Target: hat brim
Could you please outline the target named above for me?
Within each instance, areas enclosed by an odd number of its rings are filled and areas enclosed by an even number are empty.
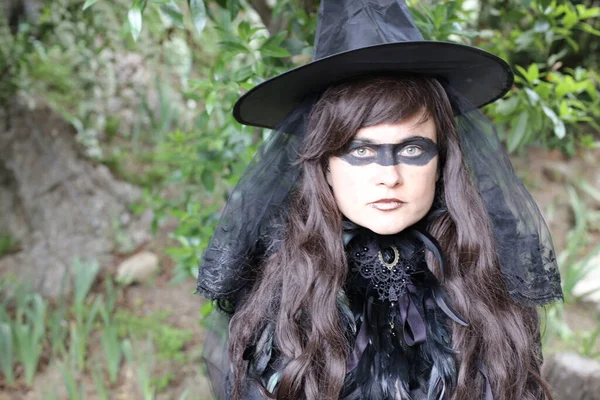
[[[508,64],[499,57],[478,48],[454,43],[434,41],[406,42],[389,43],[352,50],[317,60],[283,73],[256,86],[243,95],[234,105],[233,114],[236,120],[242,124],[260,127],[273,128],[310,94],[321,92],[333,84],[358,76],[377,73],[412,73],[445,79],[452,88],[462,94],[474,107],[479,108],[500,98],[510,89],[513,83],[513,73]]]

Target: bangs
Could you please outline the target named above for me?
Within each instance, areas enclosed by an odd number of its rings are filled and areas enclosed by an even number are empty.
[[[385,123],[391,124],[398,123],[417,114],[422,113],[417,124],[421,124],[428,120],[432,115],[433,104],[428,97],[431,95],[431,91],[423,81],[406,78],[401,80],[388,78],[378,78],[368,84],[363,93],[358,94],[364,98],[360,100],[372,106],[366,109],[363,115],[356,115],[361,119],[361,124],[360,128],[372,126]]]
[[[330,149],[335,153],[343,150],[361,128],[382,124],[393,124],[414,116],[419,113],[421,114],[417,124],[422,124],[435,114],[436,98],[439,95],[434,78],[412,77],[368,77],[344,83],[326,91],[322,99],[326,102],[325,108],[330,108],[326,114],[332,117],[330,128],[330,134],[333,139],[330,143],[336,147]]]
[[[360,129],[381,124],[395,124],[420,113],[417,126],[433,117],[437,133],[453,129],[453,113],[447,94],[438,80],[432,77],[416,76],[383,76],[379,75],[362,77],[333,86],[327,89],[318,100],[310,112],[308,128],[308,136],[304,142],[302,160],[318,160],[322,163],[329,157],[343,152]],[[443,138],[438,135],[438,143],[443,147]]]

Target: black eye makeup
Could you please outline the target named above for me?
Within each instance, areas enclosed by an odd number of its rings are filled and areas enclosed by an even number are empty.
[[[429,138],[418,136],[414,136],[406,139],[399,143],[395,144],[384,143],[376,144],[369,140],[363,139],[355,139],[351,141],[347,149],[341,154],[337,156],[355,167],[375,163],[384,166],[403,164],[419,166],[425,165],[439,153],[435,142]]]

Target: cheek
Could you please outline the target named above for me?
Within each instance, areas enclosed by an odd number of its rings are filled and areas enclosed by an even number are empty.
[[[413,201],[420,200],[428,202],[434,198],[437,178],[437,163],[432,163],[431,165],[427,165],[426,168],[419,170],[416,169],[409,172],[406,176],[405,182],[410,188],[410,193]]]
[[[361,193],[364,193],[368,183],[368,172],[366,168],[362,167],[354,167],[341,160],[336,160],[330,163],[330,171],[327,175],[327,180],[333,191],[336,200],[341,209],[345,206],[348,206],[361,197]]]

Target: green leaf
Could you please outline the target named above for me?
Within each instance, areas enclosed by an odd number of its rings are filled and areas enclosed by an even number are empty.
[[[227,8],[229,11],[232,18],[235,18],[239,12],[240,8],[240,4],[239,0],[227,0]]]
[[[239,24],[238,29],[238,34],[243,41],[247,42],[249,41],[251,28],[250,24],[246,21],[243,21]]]
[[[535,64],[531,64],[527,71],[527,76],[529,81],[533,83],[534,82],[539,78],[539,69],[537,65],[538,64],[533,63]]]
[[[86,1],[83,6],[82,9],[85,10],[93,5],[98,1],[96,0],[86,0]]]
[[[273,57],[288,57],[292,54],[287,50],[281,47],[280,45],[287,35],[287,31],[283,31],[271,37],[270,37],[260,46],[259,50],[263,55]]]
[[[535,39],[535,32],[531,31],[526,31],[528,32],[524,32],[517,37],[515,41],[517,45],[517,50],[519,51],[527,49],[532,45],[532,43]]]
[[[213,191],[215,187],[215,179],[214,175],[211,170],[205,169],[202,173],[201,179],[204,186],[209,192]]]
[[[526,70],[522,67],[518,65],[515,65],[515,69],[527,80],[529,80],[528,77],[528,71]]]
[[[567,7],[565,7],[565,14],[562,20],[563,25],[568,28],[570,28],[578,22],[578,18],[576,13],[574,11]]]
[[[208,316],[213,312],[214,308],[214,307],[213,303],[207,301],[201,306],[200,311],[200,315],[203,319],[204,318]]]
[[[163,16],[168,20],[170,24],[176,26],[180,28],[184,28],[183,18],[183,14],[176,2],[172,0],[164,4],[161,4],[159,8]]]
[[[533,31],[539,33],[548,31],[551,27],[550,23],[546,21],[536,21],[533,28]]]
[[[268,38],[261,44],[261,48],[279,46],[284,39],[285,39],[287,35],[287,31],[282,31]]]
[[[6,380],[9,384],[13,384],[15,380],[14,377],[13,367],[14,357],[14,345],[11,326],[9,323],[0,322],[0,349],[3,356],[0,360],[0,364],[1,370]]]
[[[555,89],[555,95],[556,99],[561,99],[567,94],[571,92],[573,92],[573,88],[572,83],[565,79],[558,84]]]
[[[507,145],[508,147],[508,151],[512,153],[512,152],[518,148],[522,141],[525,135],[527,130],[528,120],[528,111],[522,111],[513,127],[513,128],[509,134]]]
[[[579,20],[584,19],[594,18],[600,16],[600,7],[587,8],[585,5],[579,4],[577,6],[576,4],[576,9],[579,16]]]
[[[245,66],[233,72],[232,76],[233,80],[237,82],[241,82],[245,81],[253,75],[254,73],[252,66]]]
[[[134,40],[137,41],[141,32],[142,28],[142,6],[140,0],[135,0],[131,8],[128,12],[128,20],[130,27],[130,31]]]
[[[287,50],[283,48],[279,47],[269,47],[267,48],[261,48],[259,52],[265,56],[274,57],[287,57],[291,56],[291,53]]]
[[[553,122],[555,135],[560,139],[564,138],[566,134],[566,129],[564,124],[562,120],[558,118],[558,117],[554,111],[550,108],[546,106],[542,106],[542,109],[548,118]]]
[[[557,61],[561,59],[568,53],[568,48],[564,48],[557,53],[553,54],[548,58],[547,63],[548,67],[552,68],[556,63]]]
[[[567,41],[567,42],[575,52],[579,52],[580,48],[578,43],[573,39],[569,36],[564,36],[565,41]]]
[[[192,21],[195,28],[198,33],[202,32],[206,24],[207,15],[205,5],[203,0],[188,0],[189,7],[192,17]]]
[[[219,45],[225,50],[231,51],[235,54],[240,52],[244,53],[248,53],[249,51],[243,44],[233,40],[224,40],[219,42]]]
[[[513,113],[516,109],[519,103],[519,100],[517,96],[512,96],[507,99],[502,99],[496,102],[496,112],[502,115],[509,115]]]
[[[205,105],[206,113],[210,115],[212,112],[216,103],[216,91],[215,93],[214,91],[209,94],[205,100]]]
[[[531,103],[531,104],[535,106],[540,101],[540,97],[538,93],[533,90],[529,88],[525,88],[525,92],[527,95]]]
[[[551,84],[546,82],[542,82],[536,86],[535,89],[536,93],[539,94],[540,97],[544,99],[550,99],[553,94],[553,89],[554,85]]]
[[[563,118],[568,116],[571,114],[571,110],[567,101],[566,100],[562,100],[559,107],[559,114],[561,118]]]
[[[581,22],[579,23],[578,23],[576,27],[588,33],[598,36],[600,36],[600,30],[598,30],[593,27],[589,24],[587,23]]]

